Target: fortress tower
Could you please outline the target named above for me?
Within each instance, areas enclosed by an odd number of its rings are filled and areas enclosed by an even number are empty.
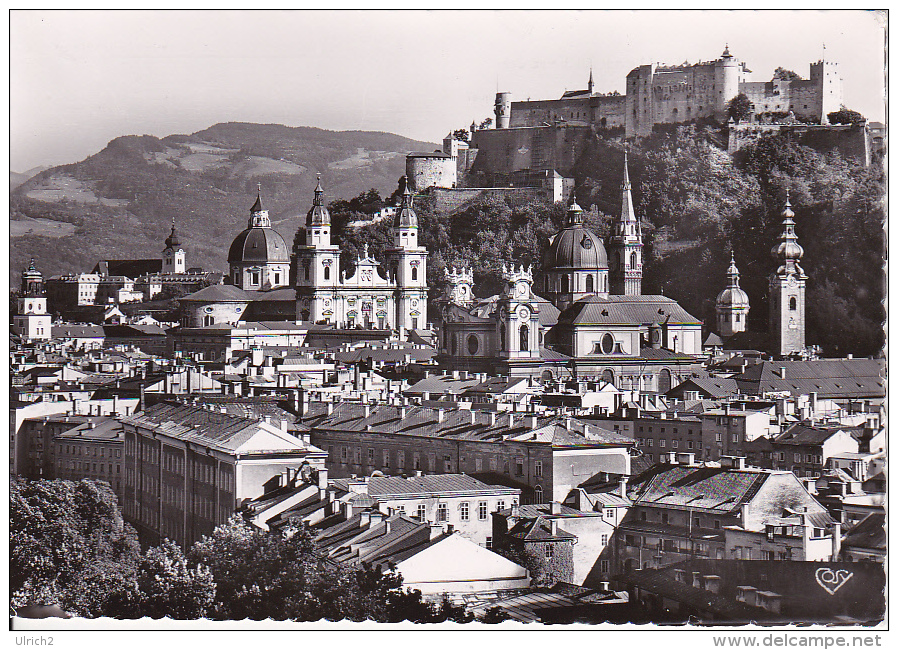
[[[641,295],[642,265],[642,245],[641,227],[633,206],[631,185],[629,178],[627,156],[625,151],[624,158],[624,175],[622,187],[622,205],[620,217],[613,222],[608,245],[610,294],[632,296]]]
[[[725,122],[727,117],[728,102],[739,94],[740,73],[742,69],[742,63],[730,53],[727,44],[720,58],[714,62],[714,86],[717,94],[714,100],[713,107],[719,121]],[[712,86],[712,94],[715,89]]]
[[[795,229],[794,215],[787,192],[785,208],[782,214],[784,230],[779,244],[773,247],[772,254],[781,264],[769,279],[769,328],[772,345],[771,354],[782,356],[802,352],[805,348],[805,288],[807,277],[798,262],[803,256],[803,248],[798,244]]]
[[[511,93],[505,92],[501,92],[496,95],[494,108],[495,118],[495,129],[508,129],[511,116]]]

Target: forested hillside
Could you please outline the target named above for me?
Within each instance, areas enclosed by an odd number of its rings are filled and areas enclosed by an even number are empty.
[[[158,257],[174,218],[188,255],[188,264],[212,270],[224,270],[228,246],[245,225],[255,196],[257,182],[262,184],[264,206],[270,210],[273,226],[289,241],[310,205],[318,171],[330,198],[350,196],[372,187],[389,192],[404,172],[405,154],[410,150],[432,150],[437,146],[390,134],[357,131],[337,132],[308,127],[226,123],[189,135],[174,135],[159,139],[151,136],[126,136],[113,140],[102,151],[78,163],[47,169],[12,189],[10,210],[12,239],[10,263],[13,284],[31,256],[44,275],[90,270],[98,259]]]
[[[741,150],[735,160],[717,146],[721,135],[717,126],[678,126],[628,144],[631,181],[637,213],[643,218],[646,249],[643,292],[669,295],[707,323],[714,323],[714,298],[725,285],[730,251],[734,251],[743,287],[751,298],[750,327],[757,332],[767,330],[768,277],[778,266],[770,251],[779,240],[786,189],[790,191],[799,241],[806,251],[802,264],[809,277],[807,293],[808,343],[820,345],[826,355],[872,355],[883,346],[884,295],[884,174],[879,160],[869,167],[835,153],[823,155],[784,136],[769,137]],[[563,222],[565,207],[519,198],[481,198],[451,214],[435,214],[428,196],[415,203],[422,227],[422,241],[431,251],[428,276],[434,298],[443,288],[443,267],[462,264],[474,267],[477,295],[486,296],[500,290],[502,263],[533,263],[536,270],[550,237]],[[611,215],[620,214],[623,143],[598,136],[579,161],[577,171],[577,201],[586,211],[585,220],[601,236],[607,235]],[[389,241],[389,223],[378,223],[345,233],[343,241],[345,264],[366,241],[378,255]]]

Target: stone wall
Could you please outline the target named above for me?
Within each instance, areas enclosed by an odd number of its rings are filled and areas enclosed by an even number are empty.
[[[525,127],[476,131],[473,146],[479,150],[471,170],[474,174],[480,172],[506,174],[524,170],[555,170],[565,177],[573,176],[572,170],[593,136],[593,127],[585,125],[559,125],[543,127]]]
[[[826,153],[837,150],[842,156],[854,158],[862,162],[866,165],[870,164],[871,137],[864,125],[829,125],[741,123],[730,128],[728,136],[728,152],[732,154],[747,145],[755,142],[761,137],[784,132],[793,134],[801,145],[809,147],[821,153]]]

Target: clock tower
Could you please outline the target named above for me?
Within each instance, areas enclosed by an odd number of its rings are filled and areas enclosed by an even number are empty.
[[[803,352],[806,346],[805,337],[805,288],[807,277],[799,263],[804,251],[797,241],[795,229],[794,215],[787,192],[785,208],[782,214],[784,231],[780,239],[780,243],[773,247],[772,254],[781,264],[769,279],[769,312],[772,353],[776,356],[785,356]]]
[[[532,290],[532,267],[506,268],[503,264],[503,278],[507,284],[498,302],[497,337],[499,344],[498,357],[508,359],[540,359],[540,346],[539,304]]]

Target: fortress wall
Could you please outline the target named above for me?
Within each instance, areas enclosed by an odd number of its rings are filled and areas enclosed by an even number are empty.
[[[572,176],[571,170],[593,136],[593,128],[588,126],[560,125],[548,127],[526,127],[486,130],[476,132],[473,146],[478,149],[477,157],[472,167],[472,173],[483,172],[489,174],[506,174],[523,170],[557,170],[562,176]]]

